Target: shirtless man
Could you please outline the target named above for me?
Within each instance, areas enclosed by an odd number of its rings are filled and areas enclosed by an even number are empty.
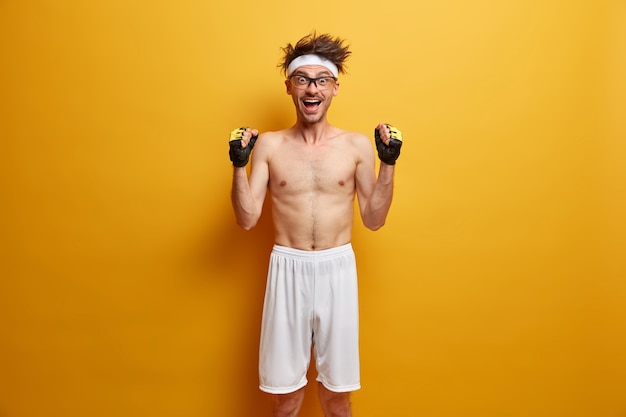
[[[303,38],[294,46],[285,46],[282,68],[286,76],[285,86],[294,103],[297,119],[294,126],[281,131],[258,134],[258,130],[246,128],[236,129],[231,133],[230,158],[234,165],[232,202],[238,225],[247,230],[255,226],[260,216],[267,189],[271,195],[275,243],[270,259],[262,323],[259,369],[261,390],[273,394],[273,417],[296,417],[303,401],[312,345],[318,376],[320,401],[326,416],[352,416],[348,393],[360,388],[358,341],[358,313],[356,267],[351,244],[355,194],[358,199],[361,219],[366,227],[375,231],[384,225],[392,200],[395,163],[402,143],[401,132],[389,125],[381,123],[375,128],[376,147],[381,161],[378,177],[375,172],[375,154],[370,139],[364,135],[339,129],[327,122],[327,111],[339,89],[338,75],[344,71],[344,61],[351,54],[341,39],[326,35],[312,34]],[[249,178],[245,167],[251,153],[252,164]]]

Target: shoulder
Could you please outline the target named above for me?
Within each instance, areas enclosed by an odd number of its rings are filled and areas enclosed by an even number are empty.
[[[369,137],[362,133],[358,132],[346,131],[342,131],[341,136],[343,137],[343,141],[356,149],[360,154],[366,154],[370,152],[373,148],[372,142]]]
[[[255,145],[255,151],[259,152],[260,151],[266,151],[271,149],[279,144],[283,137],[281,132],[268,131],[259,134],[258,138]]]
[[[345,156],[350,156],[358,165],[362,162],[367,162],[373,160],[373,144],[369,137],[362,133],[358,132],[343,130],[339,129],[335,129],[332,138],[333,146]]]
[[[259,134],[258,143],[262,143],[266,146],[278,143],[284,140],[286,136],[286,130],[279,131],[267,131]]]
[[[365,134],[358,132],[345,132],[346,142],[349,143],[358,166],[368,166],[372,164],[374,160],[374,149],[372,140]]]

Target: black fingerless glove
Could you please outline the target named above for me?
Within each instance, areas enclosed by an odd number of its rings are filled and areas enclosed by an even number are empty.
[[[235,167],[243,167],[247,165],[251,152],[258,137],[258,135],[252,136],[247,146],[243,149],[241,144],[243,135],[246,130],[245,126],[234,130],[231,133],[229,143],[229,157]]]
[[[402,133],[396,128],[389,124],[385,124],[390,130],[390,140],[388,145],[385,145],[381,138],[378,128],[375,129],[375,143],[379,158],[384,163],[390,165],[395,165],[396,161],[400,155],[400,152],[402,144]]]

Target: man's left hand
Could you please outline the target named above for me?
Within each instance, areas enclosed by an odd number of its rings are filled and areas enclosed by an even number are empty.
[[[384,123],[380,123],[375,129],[375,142],[379,157],[382,162],[389,165],[395,165],[396,161],[399,157],[402,144],[402,134],[400,130],[389,124]]]

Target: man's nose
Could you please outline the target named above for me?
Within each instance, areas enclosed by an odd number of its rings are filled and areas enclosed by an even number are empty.
[[[316,90],[320,88],[317,85],[317,80],[313,79],[310,79],[308,84],[306,90],[308,90],[312,87],[313,85]]]

